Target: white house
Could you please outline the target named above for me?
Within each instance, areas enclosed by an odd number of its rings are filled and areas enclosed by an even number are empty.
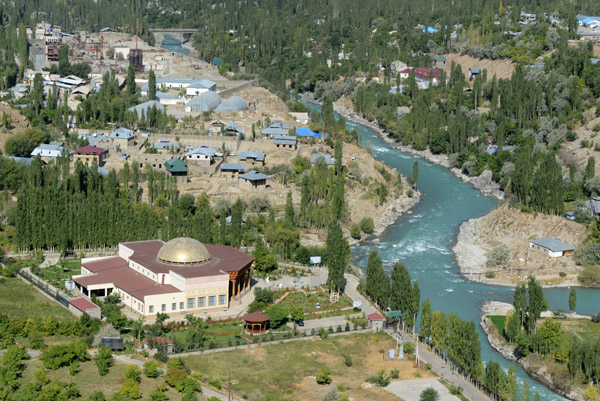
[[[35,157],[35,156],[39,155],[43,158],[56,158],[62,155],[63,149],[63,142],[51,142],[48,144],[42,144],[35,148],[31,153],[31,157]]]
[[[186,89],[186,96],[192,97],[197,96],[205,92],[210,91],[216,91],[216,83],[207,79],[203,79],[192,83]]]
[[[553,257],[560,257],[573,254],[574,250],[574,247],[568,244],[567,244],[556,238],[547,238],[549,237],[531,241],[529,245],[530,249],[536,249],[548,254],[548,256]]]
[[[201,164],[211,166],[214,162],[214,157],[222,157],[223,153],[219,152],[215,149],[206,145],[202,145],[198,147],[191,150],[186,153],[186,159],[189,161],[197,162]]]

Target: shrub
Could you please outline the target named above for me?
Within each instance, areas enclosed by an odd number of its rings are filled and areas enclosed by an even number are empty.
[[[415,346],[413,343],[409,342],[404,342],[403,345],[403,349],[406,354],[413,354],[415,351]]]
[[[319,384],[327,384],[331,383],[331,376],[330,378],[331,371],[326,368],[322,368],[316,378],[316,382]]]
[[[600,288],[600,267],[596,266],[586,266],[584,270],[580,272],[578,278],[580,282],[584,285],[588,287],[596,288]]]
[[[597,265],[600,261],[600,247],[597,242],[591,241],[586,242],[588,243],[582,243],[577,246],[574,252],[573,258],[578,265],[587,266]]]
[[[159,373],[158,368],[159,366],[157,362],[153,361],[149,361],[144,363],[143,368],[144,366],[144,373],[146,377],[150,378],[154,378],[158,377]]]
[[[134,380],[128,379],[123,382],[123,383],[121,387],[120,392],[123,396],[128,397],[135,400],[141,398],[142,395],[140,391],[140,387],[138,382]]]
[[[166,363],[170,360],[169,359],[168,355],[164,353],[159,351],[154,354],[154,358],[159,361],[165,363]]]
[[[221,388],[222,390],[222,383],[217,379],[210,379],[208,382],[209,385],[220,390]]]
[[[394,368],[390,372],[390,377],[393,379],[398,379],[399,377],[399,370]]]
[[[600,323],[600,313],[597,313],[593,315],[592,316],[591,318],[592,322],[596,323]]]
[[[76,342],[68,344],[52,346],[43,351],[41,358],[46,368],[53,370],[57,369],[61,367],[70,365],[71,361],[75,360],[82,362],[89,360],[90,358],[85,344],[81,342]]]
[[[357,240],[361,238],[361,229],[359,225],[357,223],[353,223],[350,228],[350,234],[353,239],[357,239]]]
[[[371,234],[373,232],[374,228],[374,222],[372,218],[370,217],[365,217],[361,219],[360,223],[360,227],[361,231],[367,234]]]
[[[136,365],[128,365],[126,369],[124,374],[126,379],[134,380],[135,381],[139,383],[141,380],[141,375],[140,368]]]
[[[560,273],[559,271],[559,276],[563,278],[567,276],[567,275],[566,273],[561,271]]]
[[[345,355],[343,356],[344,360],[344,364],[348,367],[351,367],[353,363],[353,361],[352,357],[348,356],[349,355]]]
[[[337,388],[334,387],[327,392],[323,398],[323,401],[338,401],[339,395]]]
[[[491,271],[486,271],[484,275],[486,278],[491,279],[495,278],[496,276],[495,272]]]
[[[382,387],[386,387],[389,385],[390,381],[390,375],[386,374],[384,369],[382,369],[378,371],[376,378],[376,382],[377,386]]]
[[[457,386],[451,385],[450,390],[451,394],[454,395],[458,395],[462,394],[462,390],[463,390],[461,386]]]
[[[422,391],[420,395],[420,399],[423,401],[436,401],[439,399],[439,395],[437,391],[433,387],[429,387]]]
[[[488,253],[486,265],[489,267],[495,267],[493,266],[503,265],[507,264],[510,259],[510,253],[509,249],[505,246],[496,246]]]
[[[93,358],[98,370],[99,375],[102,376],[106,375],[108,373],[109,369],[113,362],[112,352],[109,348],[101,347],[98,352]]]

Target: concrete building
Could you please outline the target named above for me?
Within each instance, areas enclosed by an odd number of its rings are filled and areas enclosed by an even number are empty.
[[[193,96],[197,96],[203,93],[210,91],[216,92],[216,83],[206,79],[201,80],[192,83],[186,87],[186,96],[192,97]]]
[[[135,140],[136,136],[135,131],[122,127],[112,131],[109,136],[110,142],[118,146],[122,149],[125,149],[129,147],[133,147],[135,144]]]
[[[161,139],[153,145],[153,148],[157,150],[160,153],[167,153],[171,151],[176,151],[178,150],[180,146],[178,144],[174,143],[167,139]]]
[[[328,154],[322,154],[314,153],[311,155],[310,164],[313,165],[318,164],[321,159],[326,166],[330,167],[335,165],[335,162],[332,156]]]
[[[258,172],[254,170],[248,172],[239,176],[239,178],[243,180],[250,185],[255,189],[259,187],[265,187],[267,184],[267,180],[271,178],[270,176]]]
[[[292,148],[297,149],[297,138],[296,136],[286,135],[282,135],[278,136],[275,136],[273,142],[276,147],[288,148]]]
[[[33,157],[39,155],[43,160],[47,162],[51,159],[53,159],[61,156],[64,149],[64,142],[51,142],[48,144],[42,144],[37,147],[31,152],[30,156]]]
[[[157,92],[156,95],[156,99],[158,100],[160,104],[165,105],[175,105],[180,103],[184,103],[184,100],[179,98],[180,97],[174,94],[170,94],[161,92]]]
[[[384,329],[385,317],[380,314],[376,312],[373,313],[367,316],[368,322],[368,328],[375,332],[380,331]]]
[[[306,113],[298,112],[291,112],[289,113],[296,121],[297,122],[301,124],[308,124],[309,120],[309,113],[305,112]]]
[[[76,163],[78,161],[82,162],[85,165],[92,165],[94,160],[96,160],[98,166],[102,166],[108,153],[105,149],[88,145],[78,149],[74,151],[73,156],[73,163]]]
[[[532,249],[536,249],[548,254],[548,256],[553,257],[560,257],[568,255],[572,255],[574,252],[574,247],[561,241],[560,239],[554,238],[542,238],[537,240],[531,241],[529,247]]]
[[[200,165],[207,166],[212,165],[215,161],[215,157],[222,157],[224,153],[219,152],[215,149],[206,145],[202,145],[198,147],[191,150],[186,153],[186,158],[188,161],[195,162]]]
[[[257,165],[261,166],[265,166],[265,161],[266,155],[261,152],[247,152],[243,151],[238,154],[238,162],[245,164],[246,167],[252,167]]]
[[[169,160],[164,163],[165,168],[171,177],[176,177],[178,183],[183,183],[187,182],[188,170],[186,164],[182,159],[174,158]]]
[[[154,315],[159,312],[166,313],[207,313],[211,311],[228,309],[231,301],[250,288],[253,257],[231,247],[221,245],[205,244],[190,238],[176,238],[166,243],[160,240],[120,243],[118,256],[104,258],[82,259],[81,270],[83,274],[73,277],[77,291],[88,297],[94,295],[102,297],[112,294],[118,295],[125,306],[144,316]]]
[[[239,163],[223,163],[221,166],[221,176],[226,175],[224,176],[229,176],[232,178],[234,178],[245,172],[245,168],[246,169],[244,165]]]
[[[265,138],[272,138],[278,136],[288,135],[289,126],[283,123],[279,120],[275,120],[275,121],[261,131],[261,135]]]
[[[82,297],[70,300],[68,308],[72,313],[78,317],[81,317],[84,313],[88,315],[93,318],[101,319],[101,308],[87,299]]]

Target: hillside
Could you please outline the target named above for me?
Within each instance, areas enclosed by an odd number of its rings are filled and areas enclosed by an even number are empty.
[[[467,221],[460,228],[454,251],[462,273],[470,279],[490,284],[513,285],[526,280],[529,275],[534,275],[543,286],[565,286],[577,284],[577,275],[581,268],[574,263],[572,256],[552,258],[541,252],[529,248],[529,241],[546,237],[555,237],[575,247],[584,239],[586,230],[584,225],[568,220],[561,216],[526,213],[509,207],[508,203],[504,203],[489,214],[480,218]],[[506,246],[510,252],[510,261],[505,265],[490,268],[486,268],[487,254],[495,246]],[[513,265],[513,274],[509,274],[510,265]],[[489,269],[492,273],[485,274]]]

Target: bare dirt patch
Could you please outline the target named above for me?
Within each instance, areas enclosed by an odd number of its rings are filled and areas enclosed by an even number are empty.
[[[499,59],[495,60],[487,59],[478,59],[468,55],[463,55],[456,53],[451,53],[443,56],[448,60],[444,68],[449,77],[452,61],[461,66],[467,80],[469,78],[468,70],[472,67],[479,67],[487,70],[487,78],[491,80],[495,73],[498,79],[510,77],[516,66],[516,65],[509,60],[505,59]]]
[[[535,275],[542,285],[551,286],[577,284],[577,276],[581,268],[574,263],[572,256],[552,258],[540,251],[529,248],[529,241],[546,237],[555,237],[575,247],[584,239],[586,230],[584,225],[568,220],[561,216],[553,216],[531,213],[525,213],[509,207],[507,202],[484,217],[467,221],[461,227],[455,251],[462,272],[474,280],[494,284],[512,285],[527,280],[530,275]],[[495,278],[487,278],[483,275],[488,269],[485,265],[485,253],[490,251],[494,246],[505,246],[509,249],[511,257],[508,265],[489,268],[495,272]],[[509,270],[509,265],[513,266],[513,275]],[[564,278],[559,274],[564,273]]]

